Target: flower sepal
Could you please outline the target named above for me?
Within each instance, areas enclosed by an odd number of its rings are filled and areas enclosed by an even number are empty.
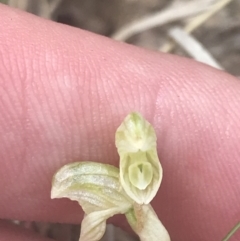
[[[111,165],[92,162],[75,162],[64,166],[54,175],[52,183],[51,198],[68,198],[75,201],[78,201],[85,213],[85,215],[81,227],[81,232],[79,241],[98,241],[104,234],[106,227],[106,220],[116,214],[124,214],[132,207],[133,201],[129,198],[121,187],[119,180],[119,169]]]
[[[128,222],[132,228],[139,237],[141,241],[170,241],[170,237],[167,231],[161,222],[158,218],[155,212],[150,204],[146,205],[134,205],[134,207],[126,213],[126,217],[128,221]]]

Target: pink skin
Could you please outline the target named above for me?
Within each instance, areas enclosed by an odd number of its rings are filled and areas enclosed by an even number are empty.
[[[164,171],[163,181],[157,196],[153,202],[153,206],[172,237],[172,241],[197,240],[195,241],[220,240],[239,221],[240,215],[240,150],[239,146],[240,140],[240,82],[235,78],[225,73],[184,58],[152,52],[124,44],[71,27],[51,22],[1,5],[0,10],[0,151],[0,218],[80,223],[82,216],[81,210],[77,203],[66,200],[50,200],[51,179],[55,171],[66,163],[83,160],[99,161],[118,165],[118,157],[114,142],[115,130],[127,114],[132,111],[139,111],[152,123],[157,133],[159,155]],[[14,237],[14,231],[9,226],[1,225],[0,240],[32,240],[24,231]],[[239,233],[231,241],[240,239]]]

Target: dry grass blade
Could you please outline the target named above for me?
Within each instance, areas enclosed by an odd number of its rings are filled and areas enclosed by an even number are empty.
[[[189,33],[190,33],[196,29],[209,19],[211,17],[222,9],[233,0],[220,0],[210,8],[210,10],[195,17],[185,26],[184,30]],[[162,46],[159,50],[163,52],[169,52],[173,49],[175,45],[171,42],[168,42]]]
[[[211,66],[219,69],[223,69],[211,55],[204,47],[200,42],[199,42],[192,36],[180,28],[176,27],[169,30],[169,34],[171,38],[173,38],[175,42],[179,45],[192,57],[196,60],[203,63],[207,64]]]
[[[238,230],[239,228],[240,230],[240,222],[238,222],[234,227],[227,235],[222,241],[226,241],[230,240],[230,239]]]
[[[202,1],[194,0],[196,1],[191,1],[188,3],[183,3],[171,6],[166,9],[151,15],[135,21],[121,28],[115,33],[112,36],[113,39],[121,41],[124,41],[134,35],[155,27],[159,26],[181,19],[187,18],[195,15],[207,10],[211,5],[212,3],[216,1],[210,0],[200,0]]]

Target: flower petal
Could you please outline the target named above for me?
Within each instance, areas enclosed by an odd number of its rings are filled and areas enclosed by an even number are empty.
[[[81,225],[81,232],[79,241],[97,241],[101,239],[105,232],[106,228],[106,220],[116,214],[120,213],[124,213],[129,209],[126,205],[125,209],[124,207],[120,208],[112,208],[107,210],[99,211],[94,212],[87,215],[84,218]]]
[[[151,164],[147,162],[137,162],[129,166],[129,179],[132,184],[133,185],[139,189],[142,190],[146,189],[146,188],[150,183],[152,179],[153,175],[153,172]]]
[[[150,150],[156,148],[156,135],[154,130],[150,123],[143,118],[139,113],[133,112],[126,117],[122,123],[118,128],[116,134],[116,144],[119,153],[134,153],[140,150],[145,151]]]
[[[152,126],[138,113],[132,113],[125,118],[123,122],[116,131],[116,145],[120,158],[120,181],[126,193],[136,202],[140,204],[148,204],[155,196],[159,188],[162,178],[162,168],[158,158],[156,146],[156,135]]]
[[[90,162],[76,162],[64,166],[54,175],[52,183],[51,198],[60,198],[65,197],[79,202],[83,209],[85,213],[89,214],[91,212],[103,210],[116,207],[131,206],[132,202],[121,187],[119,180],[119,169],[113,166],[105,164]]]
[[[150,204],[148,205],[135,206],[135,208],[129,211],[126,215],[128,221],[133,230],[137,233],[140,238],[141,241],[170,241],[170,237],[167,231],[163,225],[158,218],[156,214]]]

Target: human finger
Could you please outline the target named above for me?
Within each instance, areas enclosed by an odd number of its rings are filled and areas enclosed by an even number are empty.
[[[201,240],[220,238],[230,229],[239,216],[239,203],[237,197],[239,186],[238,177],[239,157],[239,115],[237,111],[240,99],[239,94],[240,83],[235,79],[224,73],[186,59],[152,52],[123,44],[73,28],[40,19],[31,15],[0,6],[1,21],[0,40],[0,81],[1,87],[0,146],[1,178],[0,189],[1,193],[0,210],[1,217],[30,220],[42,220],[66,222],[80,222],[81,216],[78,205],[65,200],[50,200],[51,179],[54,172],[65,163],[80,160],[89,160],[110,163],[118,166],[118,158],[114,144],[114,134],[117,127],[125,116],[133,110],[141,112],[153,125],[157,131],[159,156],[164,170],[163,182],[158,195],[152,204],[158,212],[160,218],[166,226],[174,240]]]

